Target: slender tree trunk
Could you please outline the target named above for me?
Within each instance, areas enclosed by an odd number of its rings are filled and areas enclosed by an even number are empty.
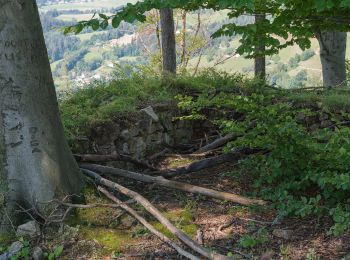
[[[185,67],[186,55],[186,49],[187,47],[186,42],[186,38],[187,20],[187,12],[185,11],[183,11],[182,16],[182,39],[181,46],[182,50],[181,59],[181,63],[183,68]]]
[[[346,65],[345,61],[347,40],[347,32],[319,32],[315,34],[320,46],[320,55],[322,67],[323,79],[323,85],[327,87],[333,86],[337,86],[346,83]]]
[[[165,8],[160,10],[161,35],[162,43],[163,68],[163,72],[176,74],[176,46],[174,26],[173,10],[169,8]]]
[[[34,0],[0,1],[0,118],[0,159],[2,163],[0,169],[0,232],[6,231],[9,227],[9,223],[16,219],[14,212],[17,203],[27,207],[35,207],[43,213],[47,202],[56,197],[60,197],[69,194],[78,193],[82,185],[78,168],[66,142],[59,116],[58,106],[46,48],[36,3]]]
[[[160,31],[159,16],[159,12],[160,11],[156,10],[156,34],[158,49],[159,47],[160,56],[162,56],[161,40]]]
[[[265,79],[266,75],[266,59],[265,55],[261,55],[265,50],[264,38],[262,34],[259,34],[259,25],[257,30],[258,34],[258,38],[257,36],[258,41],[256,47],[256,51],[258,56],[255,57],[255,77],[263,79]],[[255,17],[255,22],[257,25],[262,21],[265,19],[265,14],[256,14]]]

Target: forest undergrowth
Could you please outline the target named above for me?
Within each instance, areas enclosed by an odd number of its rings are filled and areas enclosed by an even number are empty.
[[[193,76],[182,74],[177,77],[165,78],[147,71],[131,72],[119,71],[111,82],[97,82],[86,88],[60,94],[60,106],[62,119],[69,142],[73,150],[80,137],[86,135],[95,125],[129,116],[148,105],[165,104],[172,106],[179,111],[177,120],[208,121],[222,137],[230,136],[223,145],[200,155],[186,153],[175,150],[143,165],[159,169],[158,174],[162,174],[176,165],[176,169],[193,169],[187,166],[209,159],[226,158],[224,154],[239,154],[238,158],[217,163],[211,168],[204,167],[193,173],[189,170],[183,174],[175,176],[174,180],[212,189],[264,200],[269,204],[262,206],[238,206],[234,203],[209,199],[205,197],[157,187],[151,184],[146,185],[119,177],[111,179],[135,190],[149,199],[159,209],[181,230],[187,235],[214,252],[230,257],[248,259],[320,259],[340,259],[349,253],[344,245],[349,244],[350,212],[350,90],[344,87],[331,89],[318,87],[307,89],[278,89],[255,79],[251,79],[239,74],[234,75],[208,70]],[[52,245],[62,243],[66,246],[62,255],[69,259],[83,253],[97,259],[107,254],[115,258],[137,259],[148,256],[158,259],[177,259],[176,254],[163,244],[159,245],[157,241],[148,242],[151,235],[148,230],[113,209],[80,209],[75,211],[74,217],[68,218],[67,224],[77,228],[77,233],[71,240],[46,243],[47,250],[52,250]],[[174,239],[173,235],[152,217],[147,217],[157,230]],[[90,192],[86,195],[88,203],[103,203],[100,193]],[[145,217],[144,209],[137,205],[133,209]],[[76,242],[81,240],[85,242],[81,245]]]

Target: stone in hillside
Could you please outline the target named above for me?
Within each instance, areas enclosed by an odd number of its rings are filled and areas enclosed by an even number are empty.
[[[123,145],[122,150],[123,154],[130,154],[130,151],[128,143],[123,143]]]
[[[272,233],[275,237],[280,238],[287,240],[290,240],[292,237],[292,232],[291,230],[275,229],[274,229]]]
[[[43,252],[41,248],[39,247],[35,247],[33,251],[32,256],[33,260],[40,260],[44,259]]]
[[[144,157],[147,146],[144,139],[141,137],[135,137],[130,147],[130,151],[132,155],[136,158],[142,158]]]
[[[40,228],[39,224],[35,221],[30,221],[26,223],[19,226],[18,226],[16,234],[17,238],[18,237],[24,236],[35,237],[40,235]]]
[[[128,129],[126,129],[121,132],[121,136],[119,136],[125,140],[128,140],[130,137],[130,133]]]
[[[22,243],[18,241],[12,243],[7,252],[1,255],[0,256],[0,260],[7,260],[19,253],[22,249],[24,247]]]
[[[7,253],[7,257],[10,259],[11,257],[16,255],[17,254],[22,250],[23,246],[24,245],[20,242],[18,241],[14,242],[13,242],[10,247]]]
[[[156,114],[151,106],[148,107],[140,110],[150,116],[154,122],[159,122],[159,118],[157,114]]]
[[[162,133],[164,129],[162,125],[159,123],[153,123],[149,125],[148,134],[161,133]]]

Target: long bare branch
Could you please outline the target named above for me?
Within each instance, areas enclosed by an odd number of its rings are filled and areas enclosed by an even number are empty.
[[[139,203],[174,235],[182,241],[182,242],[195,251],[206,258],[218,260],[225,259],[225,260],[229,259],[228,257],[218,254],[212,252],[200,245],[189,237],[182,231],[173,225],[168,219],[164,217],[162,213],[145,198],[141,195],[117,183],[113,182],[101,177],[101,176],[94,172],[86,169],[82,169],[82,172],[88,176],[94,179],[97,184],[105,186],[121,193],[129,197],[135,199]]]
[[[82,164],[79,166],[83,169],[87,169],[91,171],[102,173],[104,175],[115,175],[136,180],[143,182],[156,184],[156,185],[179,190],[196,194],[199,194],[218,199],[227,201],[231,201],[239,204],[247,206],[252,205],[265,205],[267,202],[260,200],[247,198],[242,196],[230,193],[225,192],[221,192],[210,189],[197,186],[189,184],[171,180],[166,179],[161,176],[156,177],[138,173],[120,169],[98,165],[90,164]]]
[[[147,220],[142,217],[133,209],[121,201],[112,194],[102,187],[98,186],[98,190],[104,194],[111,200],[118,204],[119,206],[136,219],[143,225],[152,233],[175,249],[179,254],[184,256],[192,260],[199,260],[199,258],[195,256],[184,250],[170,239],[166,236],[154,228]]]

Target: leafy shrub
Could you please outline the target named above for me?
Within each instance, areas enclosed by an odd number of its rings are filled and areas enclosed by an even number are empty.
[[[174,102],[176,97],[182,110],[182,119],[205,118],[205,111],[216,110],[216,117],[210,119],[225,133],[232,133],[241,136],[227,145],[227,150],[243,147],[259,148],[267,152],[251,156],[241,162],[237,171],[248,172],[255,177],[255,194],[273,202],[281,216],[293,215],[302,216],[327,214],[333,218],[334,224],[330,231],[334,234],[339,234],[350,228],[350,129],[340,121],[350,121],[350,116],[346,111],[350,106],[348,94],[339,90],[326,90],[319,94],[312,92],[291,92],[272,89],[256,79],[247,79],[240,74],[232,75],[211,70],[205,71],[194,77],[185,74],[165,79],[153,74],[145,67],[136,73],[132,68],[128,71],[118,71],[114,80],[108,83],[96,83],[82,90],[77,90],[62,99],[60,104],[63,121],[68,137],[72,139],[83,132],[94,123],[109,120],[124,114],[136,112],[140,107],[160,102]],[[325,117],[332,123],[333,127],[315,129],[310,127],[308,119]]]
[[[179,93],[208,92],[215,91],[215,86],[220,86],[231,87],[238,84],[244,76],[217,72],[213,70],[204,71],[193,77],[185,73],[176,77],[163,78],[147,67],[140,67],[136,69],[129,67],[121,69],[117,69],[114,74],[114,79],[108,82],[98,81],[94,82],[82,89],[75,89],[67,93],[59,93],[60,99],[60,110],[66,136],[71,145],[77,137],[86,135],[89,128],[97,123],[105,122],[130,115],[147,106],[162,103],[170,103],[175,101],[174,97]]]
[[[350,128],[339,123],[341,119],[346,121],[350,120],[350,115],[342,111],[341,115],[328,111],[327,106],[323,109],[315,109],[319,104],[300,106],[283,91],[273,91],[258,84],[254,86],[248,82],[245,89],[236,90],[234,94],[222,92],[210,99],[204,94],[194,100],[184,97],[180,100],[180,107],[200,116],[203,108],[214,107],[218,110],[235,111],[237,116],[224,117],[216,120],[217,125],[226,133],[230,132],[240,137],[228,145],[226,149],[230,150],[242,147],[257,148],[263,149],[266,153],[251,156],[241,162],[238,171],[245,171],[255,177],[254,187],[257,195],[273,202],[274,206],[278,209],[281,216],[294,215],[303,217],[313,214],[327,214],[333,218],[334,224],[330,231],[334,234],[338,235],[350,228]],[[321,118],[324,114],[330,119],[334,127],[329,128],[309,129],[308,118]],[[334,93],[326,91],[316,99],[329,101]]]

